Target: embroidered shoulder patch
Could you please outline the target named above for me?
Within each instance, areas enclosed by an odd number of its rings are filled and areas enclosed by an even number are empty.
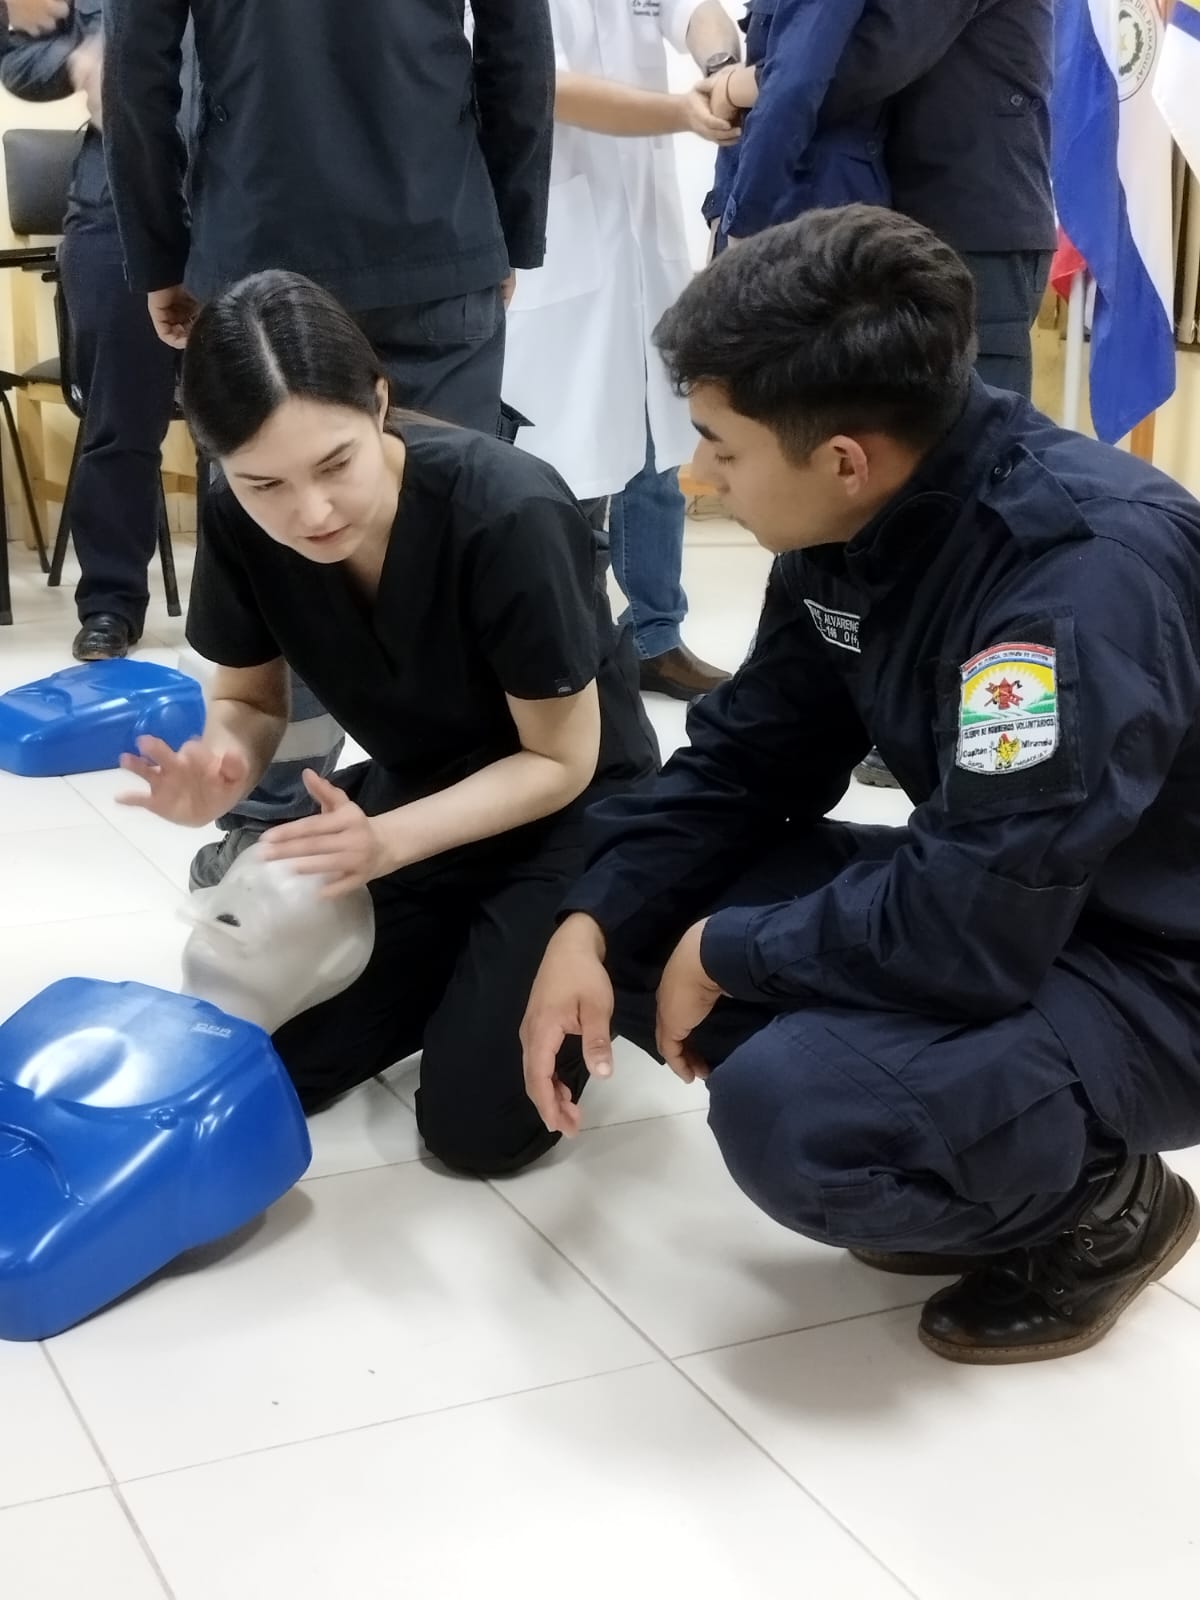
[[[956,765],[972,773],[1000,775],[1022,771],[1051,759],[1058,747],[1060,731],[1055,649],[1038,644],[1011,642],[999,644],[973,657],[961,667],[961,690]]]
[[[861,619],[859,615],[845,611],[828,608],[806,598],[804,602],[821,636],[830,644],[860,654],[859,630]]]

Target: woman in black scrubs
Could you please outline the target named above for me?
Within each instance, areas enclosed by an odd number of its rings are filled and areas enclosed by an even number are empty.
[[[516,1170],[552,1144],[524,1090],[518,1028],[564,892],[583,867],[582,814],[593,799],[645,779],[658,760],[641,706],[632,641],[612,624],[597,538],[559,477],[540,461],[484,435],[389,411],[387,382],[367,341],[331,297],[296,275],[274,272],[247,279],[202,311],[190,339],[183,374],[183,404],[201,452],[219,461],[227,483],[207,497],[186,631],[193,648],[218,665],[204,737],[175,753],[155,740],[122,763],[149,786],[127,800],[184,825],[207,825],[251,790],[271,763],[286,724],[289,665],[372,759],[330,783],[305,774],[317,814],[266,833],[262,849],[325,878],[329,895],[370,884],[378,927],[374,955],[362,978],[340,996],[286,1023],[274,1041],[308,1111],[418,1050],[424,1050],[417,1116],[427,1148],[454,1169],[482,1175]],[[571,1040],[558,1073],[577,1096],[586,1075]]]

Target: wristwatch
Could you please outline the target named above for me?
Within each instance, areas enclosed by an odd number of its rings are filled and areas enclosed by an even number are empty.
[[[735,67],[741,65],[740,57],[728,52],[721,52],[710,57],[703,63],[703,72],[706,79],[714,76],[728,67]]]

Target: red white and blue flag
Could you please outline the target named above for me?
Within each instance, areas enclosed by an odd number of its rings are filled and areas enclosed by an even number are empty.
[[[1200,6],[1191,0],[1177,0],[1169,15],[1169,24],[1154,87],[1155,98],[1174,138],[1194,172],[1200,177]]]
[[[1056,80],[1053,100],[1055,193],[1061,226],[1086,263],[1096,287],[1090,366],[1091,411],[1097,436],[1113,443],[1170,397],[1176,382],[1173,324],[1172,135],[1154,97],[1154,82],[1166,41],[1165,0],[1059,0],[1056,9]]]

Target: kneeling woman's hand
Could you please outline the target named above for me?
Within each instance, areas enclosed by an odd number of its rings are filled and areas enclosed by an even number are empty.
[[[369,817],[340,789],[309,769],[302,774],[309,793],[320,806],[320,814],[270,829],[265,834],[260,848],[265,859],[291,861],[296,872],[308,875],[322,875],[328,879],[321,892],[323,899],[345,895],[394,869],[375,819]]]

